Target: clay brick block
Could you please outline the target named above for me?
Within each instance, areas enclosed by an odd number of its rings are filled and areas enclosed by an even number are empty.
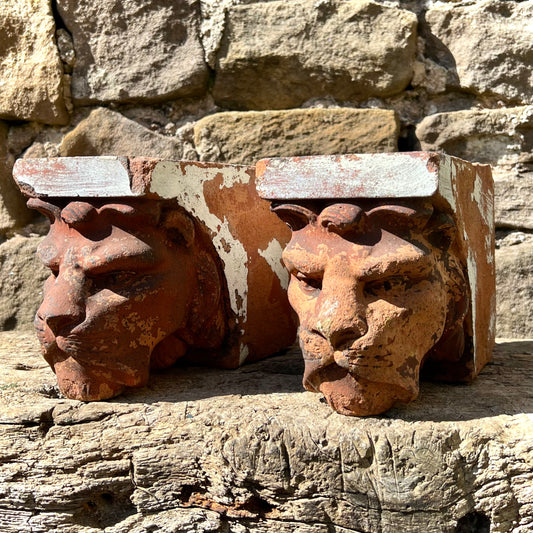
[[[270,159],[259,161],[256,167],[258,190],[262,197],[274,201],[274,210],[293,228],[293,236],[282,257],[291,274],[288,298],[300,317],[300,341],[306,362],[304,383],[309,390],[321,390],[334,408],[346,414],[374,414],[387,410],[396,400],[409,401],[417,397],[419,367],[423,362],[425,373],[435,379],[471,381],[490,359],[494,341],[495,303],[493,184],[489,167],[434,153],[415,152]]]
[[[166,366],[185,353],[191,361],[234,368],[247,361],[259,359],[290,345],[295,337],[295,320],[286,298],[288,276],[280,260],[282,249],[289,239],[289,231],[256,194],[254,169],[250,167],[123,157],[75,157],[71,158],[17,160],[14,171],[16,180],[33,205],[49,215],[53,223],[51,232],[40,249],[40,255],[53,271],[52,278],[41,309],[41,330],[47,320],[46,303],[64,271],[71,267],[73,274],[63,283],[72,285],[75,281],[76,264],[87,262],[86,271],[94,270],[97,278],[102,270],[109,271],[108,257],[129,257],[136,248],[141,268],[145,258],[157,265],[148,269],[149,275],[159,265],[174,264],[175,275],[162,265],[160,275],[165,292],[156,284],[144,293],[128,293],[130,302],[145,297],[144,308],[128,308],[127,316],[142,315],[130,327],[151,335],[150,346],[165,337],[156,347],[151,363],[156,366]],[[183,307],[184,318],[178,325],[178,338],[188,347],[173,345],[164,350],[158,349],[180,320],[164,327],[152,325],[144,332],[141,322],[163,315],[175,316],[174,307]],[[120,393],[119,389],[106,393],[103,389],[84,399],[95,399]],[[122,342],[138,343],[139,334],[133,340],[117,325],[117,337],[123,334]],[[132,265],[117,263],[116,271],[136,269],[134,260]],[[85,250],[70,267],[66,263],[68,255],[75,257]],[[126,385],[140,386],[146,382],[147,376]],[[118,278],[118,295],[125,284]],[[94,234],[90,244],[81,237]],[[172,290],[176,292],[175,300],[167,301]],[[71,243],[70,248],[62,251],[63,242]],[[135,276],[128,287],[140,282]],[[124,317],[127,312],[117,311],[117,316]],[[99,282],[103,290],[107,286],[104,280]],[[156,295],[150,309],[150,295]],[[84,396],[77,391],[70,396]],[[198,332],[199,324],[208,321]],[[152,251],[143,248],[147,243]],[[112,315],[105,322],[112,323]],[[75,296],[69,296],[71,305]]]

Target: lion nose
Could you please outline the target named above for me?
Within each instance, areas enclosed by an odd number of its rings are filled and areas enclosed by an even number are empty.
[[[55,336],[63,335],[69,332],[74,327],[82,322],[85,318],[85,295],[84,279],[82,275],[78,274],[71,275],[67,274],[59,274],[52,286],[47,287],[44,294],[44,300],[37,313],[38,318],[46,323]]]
[[[49,315],[42,317],[49,328],[51,329],[55,336],[63,335],[70,331],[75,325],[79,324],[82,320],[80,317],[70,313],[69,314],[65,314]]]
[[[352,280],[341,281],[336,280],[330,284],[324,283],[322,291],[317,302],[316,313],[315,331],[327,339],[334,350],[340,350],[346,348],[355,340],[363,336],[368,330],[365,314],[365,306],[362,292]]]
[[[358,320],[358,324],[347,327],[342,327],[329,332],[329,340],[332,347],[336,350],[341,350],[347,347],[355,340],[364,335],[367,330],[366,323],[362,320]]]

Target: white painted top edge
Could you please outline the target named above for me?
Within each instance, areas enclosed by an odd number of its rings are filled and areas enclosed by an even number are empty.
[[[261,161],[257,166],[257,186],[260,196],[267,199],[320,199],[337,198],[430,197],[438,190],[438,169],[428,164],[434,154],[415,152],[417,153],[387,153],[329,156],[313,156],[293,158],[275,158]]]
[[[129,197],[136,196],[131,189],[129,173],[127,169],[127,161],[126,157],[104,156],[98,157],[78,157],[27,159],[20,159],[15,163],[13,174],[23,191],[33,196],[64,197]]]
[[[136,192],[132,191],[131,177],[128,168],[128,158],[115,156],[81,156],[77,157],[37,158],[19,159],[15,164],[13,172],[14,177],[25,194],[40,197],[136,197],[143,196],[148,192],[158,194],[157,186],[151,185],[149,192],[141,188]],[[215,176],[219,174],[226,175],[246,173],[251,167],[247,165],[233,165],[222,163],[209,163],[193,161],[164,159],[157,160],[157,166],[164,164],[189,168],[201,167],[196,170],[207,175]],[[176,197],[180,195],[180,191],[174,190],[172,194],[162,195],[162,197]],[[132,159],[144,159],[141,157]]]

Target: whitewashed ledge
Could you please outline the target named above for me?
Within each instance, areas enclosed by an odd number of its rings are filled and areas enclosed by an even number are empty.
[[[286,533],[489,533],[504,532],[529,533],[533,532],[533,342],[519,341],[500,342],[493,361],[471,387],[423,383],[419,401],[396,408],[381,417],[349,418],[333,413],[318,395],[302,391],[300,381],[302,367],[298,350],[232,371],[197,368],[177,368],[152,376],[149,387],[107,402],[85,403],[58,398],[53,375],[40,357],[32,333],[0,333],[0,532],[123,533],[151,532]]]

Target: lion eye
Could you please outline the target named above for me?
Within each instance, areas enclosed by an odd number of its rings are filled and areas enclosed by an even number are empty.
[[[102,277],[102,281],[107,284],[112,286],[127,285],[131,283],[138,277],[137,273],[130,271],[114,271],[116,272],[111,272]]]
[[[296,272],[295,276],[299,283],[302,290],[313,293],[322,290],[322,279],[317,277],[310,277],[300,272]]]
[[[126,289],[139,278],[138,274],[131,271],[113,271],[93,276],[89,276],[91,283],[91,292],[94,293],[98,292],[104,289],[108,289],[114,291],[118,289]]]
[[[403,276],[392,276],[382,280],[377,280],[372,282],[368,282],[365,286],[365,292],[373,296],[383,296],[391,292],[399,292],[405,290],[408,280]]]

